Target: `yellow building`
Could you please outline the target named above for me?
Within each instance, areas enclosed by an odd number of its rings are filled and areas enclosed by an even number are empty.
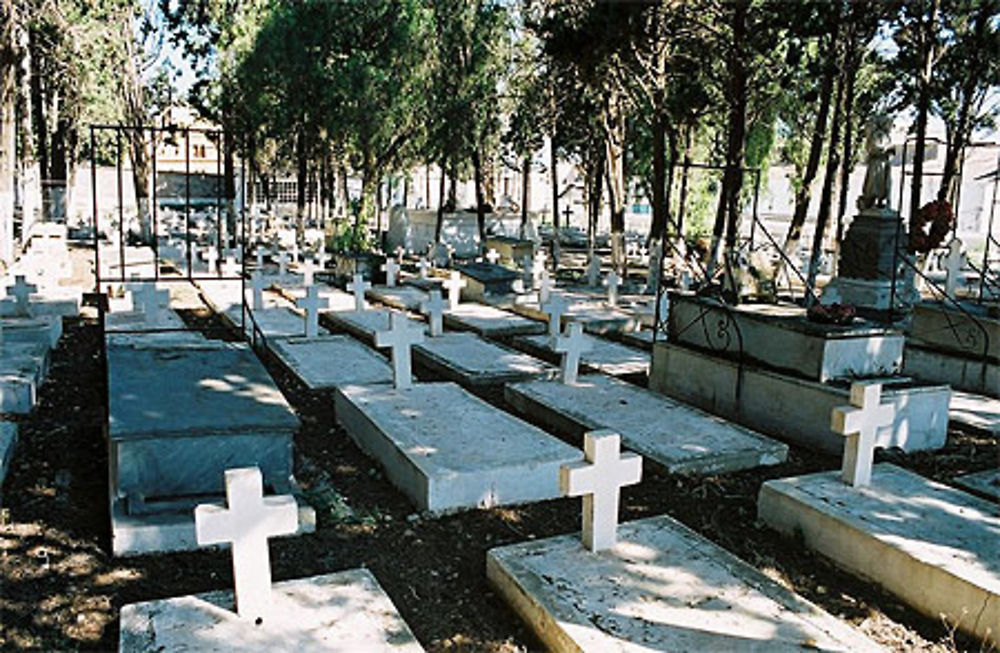
[[[221,171],[221,162],[217,142],[220,135],[218,126],[201,118],[193,108],[175,105],[163,112],[157,121],[157,126],[166,128],[175,127],[169,131],[158,132],[158,138],[156,160],[157,170],[164,172],[185,172],[188,166],[186,152],[190,155],[190,173],[215,174]]]

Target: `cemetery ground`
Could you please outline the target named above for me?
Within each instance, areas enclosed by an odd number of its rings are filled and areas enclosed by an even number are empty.
[[[116,559],[109,557],[107,450],[101,424],[103,393],[99,329],[92,321],[68,320],[63,343],[54,352],[50,380],[43,386],[38,408],[21,422],[20,442],[4,490],[4,507],[0,520],[0,649],[116,650],[119,635],[118,612],[127,603],[228,588],[232,586],[230,553],[212,550]],[[541,648],[538,640],[486,583],[485,551],[498,546],[577,531],[580,526],[580,499],[561,499],[524,506],[477,510],[435,518],[420,516],[334,423],[332,396],[308,391],[271,359],[266,365],[302,421],[295,439],[296,475],[318,515],[317,533],[270,541],[274,582],[360,567],[373,571],[419,640],[429,650],[520,650]],[[956,633],[953,625],[925,618],[887,594],[824,561],[795,540],[778,536],[757,521],[756,496],[764,480],[838,468],[840,460],[791,446],[787,464],[699,479],[667,475],[648,464],[641,484],[623,489],[621,521],[669,514],[893,651],[980,651],[981,645]],[[951,429],[947,447],[934,453],[905,454],[883,453],[878,459],[889,460],[936,480],[948,482],[955,476],[996,466],[999,454],[996,437]],[[206,329],[218,321],[205,309],[183,314],[190,325]],[[501,395],[489,399],[501,406]]]

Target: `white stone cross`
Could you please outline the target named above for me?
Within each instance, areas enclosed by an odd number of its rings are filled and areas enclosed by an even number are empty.
[[[395,249],[396,261],[398,264],[402,264],[404,256],[405,256],[406,252],[405,248],[401,246],[397,246]]]
[[[429,335],[432,337],[439,337],[443,332],[443,311],[448,305],[443,299],[439,289],[434,289],[430,291],[428,300],[421,302],[420,307],[422,312],[428,316],[429,328]]]
[[[456,310],[460,302],[460,297],[461,289],[467,285],[467,282],[463,279],[458,271],[452,271],[448,280],[444,281],[442,284],[446,289],[448,294],[449,310]]]
[[[561,382],[565,384],[574,384],[577,380],[581,354],[591,349],[591,343],[584,338],[583,329],[583,324],[579,322],[572,322],[567,325],[565,336],[555,336],[552,348],[556,353],[561,353],[560,376]]]
[[[585,462],[562,465],[560,469],[560,489],[565,496],[584,496],[582,533],[584,546],[594,553],[615,547],[620,491],[622,487],[639,483],[642,475],[642,458],[634,453],[620,453],[620,436],[608,430],[597,430],[585,434],[584,439]]]
[[[690,273],[686,268],[680,272],[679,286],[681,290],[686,292],[691,289],[692,281]]]
[[[551,278],[547,268],[543,267],[541,273],[539,292],[539,299],[540,303],[544,303],[548,301],[551,293]]]
[[[485,256],[486,260],[491,264],[496,265],[498,261],[501,257],[495,248],[490,248]]]
[[[318,323],[319,309],[329,307],[329,302],[328,298],[319,298],[319,288],[314,285],[310,285],[307,289],[305,297],[299,298],[294,302],[297,307],[305,309],[305,336],[309,338],[314,338],[318,336]]]
[[[132,283],[128,284],[128,288],[132,295],[132,304],[134,310],[139,310],[147,316],[147,321],[157,322],[159,319],[161,306],[169,302],[169,291],[165,289],[161,290],[157,289],[155,283]]]
[[[252,272],[251,277],[252,299],[252,310],[263,310],[263,286],[264,288],[263,276],[260,269],[257,269]]]
[[[411,345],[423,342],[423,330],[419,328],[410,328],[408,318],[401,313],[393,311],[390,315],[390,330],[375,333],[375,347],[383,348],[387,347],[391,348],[391,356],[393,368],[394,387],[398,390],[409,389],[412,385],[411,358]]]
[[[257,269],[262,269],[264,264],[263,258],[265,251],[262,247],[258,246],[255,250],[255,255],[256,259],[255,261]]]
[[[291,263],[298,263],[299,253],[299,247],[297,241],[293,241],[291,248]]]
[[[890,425],[894,422],[895,410],[893,404],[881,404],[881,394],[882,384],[877,382],[856,382],[851,384],[850,397],[850,406],[835,407],[832,412],[831,428],[835,433],[846,436],[842,466],[842,481],[856,488],[870,485],[876,434],[880,427]]]
[[[318,267],[321,271],[325,270],[327,261],[330,259],[326,251],[324,246],[321,244],[317,253],[316,258]]]
[[[303,284],[306,288],[312,286],[314,282],[314,278],[315,266],[312,260],[308,258],[304,258],[302,266],[303,278]]]
[[[618,290],[621,280],[616,271],[612,270],[607,276],[604,282],[608,289],[608,304],[613,307],[617,305],[618,301]]]
[[[347,284],[346,289],[354,294],[355,304],[355,312],[360,312],[365,310],[365,294],[366,290],[371,288],[371,284],[364,280],[363,274],[355,274],[352,282]]]
[[[420,258],[417,264],[419,271],[419,277],[422,279],[428,279],[428,272],[431,266],[426,258]]]
[[[549,319],[548,324],[549,328],[548,331],[550,338],[557,338],[561,331],[561,318],[568,307],[566,300],[559,293],[551,293],[548,302],[541,304],[541,309],[544,314],[548,315]]]
[[[208,266],[209,275],[217,272],[217,265],[219,257],[218,253],[214,247],[209,246],[206,249],[204,256]]]
[[[946,293],[949,297],[954,298],[957,290],[963,265],[962,241],[956,237],[951,240],[948,244],[948,252],[944,259],[946,275],[945,286]]]
[[[386,263],[382,265],[380,269],[386,273],[386,285],[389,287],[396,287],[396,276],[399,271],[399,264],[392,258],[386,260]]]
[[[599,286],[601,263],[600,258],[596,253],[592,253],[586,271],[589,286],[594,287]]]
[[[287,253],[283,250],[281,250],[278,255],[279,271],[279,277],[284,277],[287,272],[288,261],[289,262]]]
[[[226,277],[237,277],[241,272],[241,267],[234,256],[227,256],[225,262],[222,267],[222,274]]]
[[[27,283],[24,275],[16,275],[14,284],[6,287],[7,294],[14,297],[17,315],[28,316],[30,307],[30,294],[38,291],[37,284]]]
[[[260,624],[264,620],[271,603],[271,579],[269,553],[267,539],[272,536],[294,534],[298,527],[298,509],[295,499],[289,495],[264,497],[262,475],[257,467],[226,469],[225,476],[227,509],[210,503],[195,507],[196,540],[200,546],[231,543],[237,614],[243,619]]]

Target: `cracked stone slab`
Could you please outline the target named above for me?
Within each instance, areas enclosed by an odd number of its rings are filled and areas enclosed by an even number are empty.
[[[660,651],[873,651],[879,648],[860,633],[666,515],[620,524],[615,548],[594,554],[581,545],[578,533],[491,549],[487,554],[487,576],[494,587],[550,650],[598,653]]]
[[[925,478],[886,462],[873,467],[871,486],[856,489],[841,482],[839,470],[768,481],[762,486],[758,499],[759,517],[782,534],[801,536],[805,544],[860,577],[875,582],[917,610],[936,620],[942,615],[953,625],[996,646],[1000,644],[1000,521],[1000,510],[997,504]]]

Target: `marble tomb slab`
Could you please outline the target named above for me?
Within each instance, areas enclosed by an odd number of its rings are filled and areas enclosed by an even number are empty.
[[[557,369],[526,354],[486,340],[471,332],[451,332],[438,337],[428,338],[413,347],[413,355],[416,363],[447,379],[469,388],[498,385],[508,382],[554,377]]]
[[[414,312],[419,312],[421,303],[428,299],[428,292],[411,285],[398,285],[393,287],[383,286],[377,286],[367,290],[366,295],[368,299],[396,309]],[[350,308],[354,309],[353,300]]]
[[[651,357],[648,352],[588,334],[584,334],[584,341],[590,348],[581,354],[581,363],[586,368],[613,376],[619,376],[648,373]],[[516,337],[512,344],[530,354],[549,360],[557,360],[559,355],[555,353],[551,346],[551,339],[548,335]]]
[[[336,313],[332,312],[323,314],[321,322],[324,320],[336,330],[345,332],[367,344],[374,346],[376,332],[388,331],[390,327],[390,316],[394,311],[387,309],[371,309],[359,312],[353,311]],[[407,318],[409,329],[422,329],[426,331],[427,325],[411,318]]]
[[[386,359],[351,337],[344,335],[330,335],[315,338],[297,337],[268,339],[268,347],[277,358],[311,390],[327,390],[347,385],[367,385],[393,382],[392,369]]]
[[[446,311],[443,316],[444,324],[449,327],[462,330],[472,331],[486,337],[501,337],[517,335],[527,335],[544,333],[546,329],[545,324],[492,306],[474,303],[459,304],[456,309]]]

